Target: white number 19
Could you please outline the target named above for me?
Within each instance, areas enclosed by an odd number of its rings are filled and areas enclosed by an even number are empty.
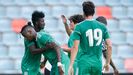
[[[90,29],[89,30],[88,29],[86,33],[86,37],[88,37],[89,42],[89,46],[94,46],[94,40],[96,40],[97,41],[96,46],[99,46],[101,44],[102,40],[102,31],[99,29],[93,29],[95,30]],[[94,33],[94,37],[93,35]]]

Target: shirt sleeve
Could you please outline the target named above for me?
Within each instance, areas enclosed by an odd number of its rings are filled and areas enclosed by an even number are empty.
[[[109,32],[108,31],[106,27],[105,26],[104,33],[104,37],[103,35],[104,40],[105,40],[109,38],[110,38]]]
[[[73,40],[80,40],[81,34],[80,26],[78,25],[77,24],[73,32],[73,37],[74,35]]]

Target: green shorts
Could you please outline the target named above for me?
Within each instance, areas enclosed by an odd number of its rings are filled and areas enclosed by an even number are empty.
[[[92,57],[88,58],[82,57],[84,58],[79,59],[78,63],[78,67],[79,71],[78,70],[78,75],[102,75],[102,65],[101,61],[98,61],[100,60],[95,57]]]

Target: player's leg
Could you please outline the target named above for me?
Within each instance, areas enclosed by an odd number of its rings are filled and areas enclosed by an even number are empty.
[[[91,75],[91,68],[86,66],[85,65],[85,64],[82,64],[81,66],[81,64],[77,67],[79,68],[78,75]],[[86,65],[87,65],[88,64],[86,64]]]
[[[82,59],[78,60],[78,75],[92,75],[90,74],[91,72],[91,66],[88,62],[87,64],[88,61],[84,58],[80,58]]]

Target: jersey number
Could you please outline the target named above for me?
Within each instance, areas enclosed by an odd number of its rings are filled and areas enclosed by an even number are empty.
[[[88,37],[89,42],[89,46],[94,46],[94,40],[96,40],[97,41],[96,46],[99,46],[101,44],[102,40],[102,31],[99,29],[93,29],[95,30],[90,29],[89,30],[88,29],[86,33],[86,37]]]

